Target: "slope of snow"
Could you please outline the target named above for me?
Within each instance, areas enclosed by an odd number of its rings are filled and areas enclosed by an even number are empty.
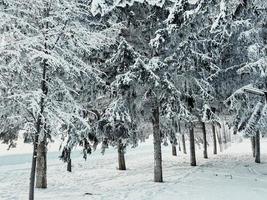
[[[255,164],[251,155],[250,142],[246,139],[243,143],[233,144],[224,153],[220,153],[216,156],[212,155],[211,148],[209,150],[210,159],[206,160],[202,159],[202,149],[197,149],[198,153],[198,167],[190,167],[188,156],[179,152],[178,158],[171,156],[171,146],[163,147],[163,167],[164,183],[153,183],[153,147],[151,141],[141,145],[134,150],[129,149],[126,156],[127,171],[120,171],[116,170],[117,162],[116,150],[109,148],[106,153],[103,157],[99,151],[93,153],[87,161],[83,161],[79,152],[74,152],[73,165],[73,173],[66,173],[66,165],[57,160],[55,153],[49,154],[48,163],[48,189],[42,190],[36,190],[36,199],[41,200],[53,199],[60,200],[81,200],[85,199],[100,200],[160,200],[164,199],[173,200],[179,199],[186,200],[235,200],[239,199],[246,200],[260,200],[267,199],[267,141],[262,141],[262,164]],[[28,191],[28,185],[30,162],[16,164],[0,165],[0,200],[22,200],[27,199]]]

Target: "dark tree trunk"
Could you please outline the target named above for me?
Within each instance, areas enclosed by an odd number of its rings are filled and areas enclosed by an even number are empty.
[[[44,111],[44,96],[41,97],[40,106],[40,112],[36,125],[36,132],[34,137],[33,146],[32,166],[31,168],[30,181],[29,196],[29,200],[34,200],[34,190],[35,180],[36,170],[37,154],[39,135],[41,130],[42,122],[42,115]],[[45,84],[46,65],[45,63],[44,65],[43,76],[42,85],[41,83],[43,94],[46,95],[47,95],[46,82]],[[44,62],[46,63],[48,61]]]
[[[213,147],[214,145],[213,152],[215,154],[217,154],[217,145],[216,134],[215,123],[212,123],[212,127],[213,141]],[[212,106],[211,110],[215,115],[216,110],[217,109],[213,107]]]
[[[260,135],[259,131],[256,132],[255,141],[255,161],[256,163],[260,163]]]
[[[195,148],[195,144],[194,133],[194,129],[192,124],[189,130],[190,134],[189,138],[190,142],[190,162],[191,166],[196,166],[196,161]]]
[[[177,147],[176,146],[178,141],[178,147],[180,145],[179,142],[179,136],[177,139],[176,135],[179,130],[178,129],[178,124],[174,121],[173,120],[173,124],[175,131],[173,132],[172,130],[172,133],[174,136],[176,140],[175,144],[173,141],[172,148],[172,154],[173,156],[177,156]]]
[[[126,170],[125,155],[124,149],[125,150],[122,142],[120,141],[119,140],[118,149],[118,165],[119,165],[118,169],[121,170]]]
[[[70,158],[67,162],[67,170],[68,172],[72,172],[72,165],[71,160]]]
[[[196,166],[196,161],[195,146],[194,129],[194,125],[192,121],[190,122],[189,131],[189,136],[190,152],[190,162],[191,166]],[[194,106],[195,101],[193,97],[192,96],[188,96],[190,97],[187,97],[187,101],[188,107],[189,112],[192,113]],[[191,92],[193,91],[189,91],[189,94],[193,93]]]
[[[47,59],[44,59],[42,67],[42,73],[41,86],[42,94],[39,105],[40,105],[40,112],[38,115],[37,121],[36,124],[36,132],[34,136],[33,147],[32,166],[31,168],[29,192],[29,200],[34,200],[34,189],[36,172],[37,152],[38,147],[39,137],[43,123],[43,119],[42,118],[44,111],[45,103],[44,105],[45,96],[47,96],[48,92],[47,84],[46,83],[47,79],[47,75],[48,61]],[[48,54],[47,48],[47,44],[45,41],[45,54]],[[48,21],[46,24],[46,28],[48,29]]]
[[[256,154],[255,151],[255,136],[253,136],[252,135],[251,140],[252,154],[255,159]]]
[[[225,122],[223,122],[223,131],[222,129],[223,133],[222,131],[223,135],[223,139],[224,147],[226,150],[227,146],[227,142],[228,144],[226,132]]]
[[[208,158],[207,147],[207,136],[206,131],[205,122],[200,122],[202,123],[203,137],[203,143],[204,147],[203,154],[204,158]]]
[[[67,158],[67,170],[68,172],[72,172],[72,168],[71,155],[71,148],[68,148],[66,152],[67,156],[66,154]]]
[[[36,176],[36,188],[47,188],[47,155],[46,140],[40,143],[37,148],[37,159]]]
[[[178,149],[181,153],[181,148],[180,139],[179,137],[178,144]]]
[[[30,178],[29,198],[29,200],[34,200],[34,187],[35,183],[36,169],[37,156],[38,146],[39,135],[41,130],[42,121],[42,117],[41,114],[38,116],[38,119],[36,125],[36,132],[34,137],[33,146],[33,151],[32,162]],[[42,114],[43,113],[44,107],[44,97],[42,97],[41,100],[40,104],[41,106],[41,112]],[[43,80],[42,83],[44,82]]]
[[[177,156],[177,152],[176,145],[172,145],[172,154],[173,156]]]
[[[34,186],[35,180],[36,164],[37,153],[38,141],[38,135],[40,135],[36,133],[35,136],[35,138],[33,142],[33,149],[32,162],[30,178],[30,185],[29,196],[29,200],[34,200]]]
[[[229,127],[227,127],[227,135],[228,141],[228,145],[231,146],[231,141],[232,143],[231,139],[232,141],[231,135],[231,131]]]
[[[213,145],[214,145],[213,149],[213,153],[216,154],[217,154],[217,144],[216,135],[215,126],[216,125],[212,124],[212,128],[213,138]]]
[[[218,143],[219,143],[220,152],[223,152],[223,148],[222,137],[221,132],[218,131],[217,134]]]
[[[160,127],[159,114],[159,108],[157,105],[153,110],[153,118],[152,123],[153,121],[153,134],[154,152],[154,182],[163,182],[162,167],[162,162],[161,143]]]
[[[182,135],[182,139],[183,153],[186,154],[187,154],[186,147],[185,139],[185,135],[183,133]]]
[[[178,124],[179,133],[181,134],[182,138],[181,137],[182,141],[183,153],[186,154],[187,153],[186,150],[185,138],[184,134],[181,133],[181,127],[180,120]]]

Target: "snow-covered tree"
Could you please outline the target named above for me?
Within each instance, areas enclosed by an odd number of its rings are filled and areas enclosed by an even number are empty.
[[[161,8],[165,1],[158,1],[155,5],[155,1],[140,1],[114,1],[113,7],[107,12],[98,11],[100,15],[104,15],[102,18],[110,23],[122,23],[126,27],[122,29],[121,37],[123,42],[118,46],[118,51],[109,62],[108,68],[111,72],[109,82],[113,81],[111,84],[111,88],[116,88],[113,94],[114,98],[109,105],[117,105],[118,100],[121,104],[117,109],[121,110],[123,104],[123,112],[115,118],[122,119],[126,116],[131,116],[131,121],[138,125],[133,126],[140,130],[141,123],[137,120],[141,119],[134,115],[139,112],[135,112],[136,109],[139,109],[141,113],[147,115],[147,119],[154,124],[154,132],[156,135],[155,161],[156,159],[155,176],[155,181],[162,181],[161,152],[160,146],[161,144],[161,138],[159,126],[159,108],[161,103],[165,103],[162,96],[166,97],[166,95],[159,96],[161,93],[165,94],[169,85],[169,84],[163,71],[168,69],[156,58],[152,58],[154,55],[153,48],[150,44],[150,40],[154,37],[154,32],[162,26],[162,22],[167,18],[167,10]],[[148,102],[149,111],[142,111],[144,106],[143,104],[144,98],[149,96],[146,101],[153,101],[151,106]],[[137,135],[143,138],[143,134],[137,131]],[[158,72],[163,79],[162,79],[156,75]],[[153,117],[153,112],[156,116],[156,121]],[[162,136],[164,136],[164,129],[162,129]],[[145,81],[151,79],[150,83]],[[165,89],[160,91],[160,87]],[[110,108],[106,111],[114,110]],[[127,119],[123,122],[127,124]],[[161,85],[156,88],[157,84]],[[129,112],[129,114],[123,113],[125,112]],[[126,109],[125,105],[129,106]],[[133,137],[139,139],[141,138],[135,137]],[[135,130],[133,133],[136,134]],[[103,8],[103,3],[101,7]]]
[[[5,122],[5,126],[2,127],[1,134],[5,138],[8,133],[12,131],[17,131],[12,133],[17,134],[22,130],[29,139],[33,140],[34,147],[30,186],[30,199],[33,199],[33,193],[36,163],[38,145],[44,144],[41,152],[46,151],[45,139],[48,135],[53,136],[61,134],[63,125],[79,127],[77,129],[79,136],[87,139],[91,129],[88,120],[84,119],[83,113],[87,111],[88,107],[87,102],[81,101],[82,93],[90,87],[93,92],[103,83],[100,77],[103,73],[87,63],[85,58],[90,54],[92,49],[98,49],[102,46],[110,45],[114,32],[109,34],[100,31],[96,32],[89,29],[90,25],[86,23],[82,23],[86,14],[77,1],[71,0],[63,1],[59,0],[53,1],[44,0],[32,1],[3,1],[0,3],[1,27],[0,33],[5,42],[0,51],[1,75],[1,123]],[[46,187],[46,177],[41,174],[41,181],[37,183],[37,187]],[[17,136],[9,135],[8,138],[13,138]],[[40,164],[45,165],[44,158]]]
[[[234,113],[231,122],[235,132],[243,132],[245,136],[253,137],[256,136],[259,140],[259,132],[264,125],[263,120],[259,126],[261,115],[264,116],[264,112],[262,113],[257,111],[264,100],[264,93],[259,96],[254,92],[250,92],[252,87],[252,91],[262,90],[264,92],[266,89],[266,18],[267,11],[266,10],[267,6],[266,1],[257,0],[259,1],[226,2],[225,10],[228,14],[227,19],[229,19],[227,23],[222,23],[218,27],[219,29],[229,22],[228,26],[228,30],[231,35],[231,45],[228,49],[228,53],[225,55],[225,60],[224,64],[228,65],[228,69],[231,69],[232,74],[235,74],[242,78],[235,78],[232,83],[233,87],[232,93],[226,102]],[[256,156],[256,162],[259,162],[259,156]],[[230,54],[235,59],[229,59]]]
[[[139,140],[143,140],[143,136],[138,135],[137,131],[136,120],[137,119],[136,114],[134,98],[136,94],[134,87],[130,89],[128,83],[126,82],[130,80],[122,80],[121,77],[129,71],[131,65],[133,65],[138,56],[132,47],[121,37],[121,41],[117,47],[117,51],[107,60],[102,69],[106,74],[105,78],[109,89],[106,94],[104,100],[101,104],[102,109],[99,111],[101,116],[99,120],[97,130],[97,134],[98,138],[102,141],[102,146],[103,152],[108,145],[116,146],[118,148],[119,164],[119,170],[125,170],[126,168],[125,160],[124,155],[127,145],[137,146]]]
[[[170,8],[170,12],[167,19],[165,20],[166,26],[157,32],[157,36],[154,42],[154,46],[164,62],[169,66],[168,71],[170,74],[170,79],[174,86],[174,88],[182,94],[180,98],[181,102],[181,109],[175,114],[186,123],[190,130],[191,152],[192,165],[196,164],[194,152],[194,136],[193,129],[195,122],[204,120],[207,110],[211,110],[214,99],[215,92],[210,80],[214,76],[220,71],[218,64],[218,53],[219,39],[216,40],[216,36],[210,32],[212,25],[209,19],[215,15],[211,6],[211,2],[198,1],[193,3],[189,1],[176,1],[174,5]],[[204,150],[207,148],[207,142],[204,136]],[[205,123],[203,129],[203,137],[205,134]],[[204,156],[207,157],[206,152]]]

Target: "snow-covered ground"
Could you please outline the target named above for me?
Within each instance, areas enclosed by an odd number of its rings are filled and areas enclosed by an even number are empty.
[[[48,159],[48,189],[43,190],[36,189],[36,200],[46,200],[50,199],[57,200],[101,200],[161,200],[165,199],[170,200],[240,200],[263,200],[267,199],[267,141],[262,141],[262,164],[255,164],[251,155],[251,150],[249,140],[245,140],[241,143],[233,144],[225,151],[216,156],[212,155],[210,149],[208,160],[202,159],[202,150],[198,149],[198,167],[190,167],[189,162],[188,155],[184,155],[179,152],[178,158],[171,156],[171,146],[163,147],[163,153],[164,183],[153,183],[153,148],[151,142],[146,143],[133,150],[129,149],[126,156],[127,171],[120,171],[116,170],[117,162],[116,150],[110,148],[103,157],[99,151],[93,153],[86,162],[82,159],[80,154],[77,150],[73,156],[73,173],[66,172],[66,165],[57,159],[59,152],[50,152]],[[3,156],[3,150],[1,150],[0,163],[0,200],[26,200],[28,197],[28,189],[31,159],[30,154],[9,155]]]

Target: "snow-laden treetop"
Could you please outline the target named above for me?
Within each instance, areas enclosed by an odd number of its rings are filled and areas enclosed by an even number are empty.
[[[92,0],[90,8],[93,15],[95,15],[99,14],[103,15],[109,12],[115,8],[118,7],[126,7],[127,5],[131,6],[135,3],[147,3],[151,5],[155,5],[161,7],[168,1],[174,3],[178,1],[176,0]],[[189,0],[187,1],[191,4],[195,4],[200,1],[198,0]],[[179,0],[180,3],[183,0]]]

